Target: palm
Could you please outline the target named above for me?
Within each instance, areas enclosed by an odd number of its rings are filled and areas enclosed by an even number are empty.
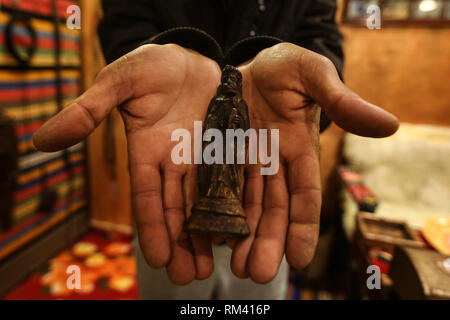
[[[196,179],[192,165],[175,165],[171,159],[171,152],[175,142],[171,142],[171,136],[174,130],[182,128],[190,130],[192,138],[194,121],[205,119],[207,107],[220,81],[220,70],[217,64],[208,59],[178,47],[178,52],[167,53],[162,57],[165,61],[159,61],[158,67],[166,77],[157,79],[162,92],[146,94],[150,91],[143,85],[143,97],[127,102],[121,109],[127,132],[133,200],[136,212],[136,219],[140,242],[144,255],[152,266],[167,266],[168,275],[175,283],[188,283],[195,277],[201,279],[209,276],[213,267],[211,245],[207,239],[196,238],[191,240],[183,230],[185,215],[189,214],[193,201]],[[142,79],[137,77],[137,81],[145,81],[150,73],[154,74],[155,68],[147,72],[142,67]],[[158,111],[152,110],[153,105]]]
[[[248,104],[252,128],[279,129],[279,172],[272,176],[260,176],[258,167],[250,165],[247,175],[244,203],[251,231],[250,238],[229,244],[233,246],[232,267],[235,274],[241,277],[249,277],[258,282],[267,282],[275,276],[285,252],[289,264],[296,268],[301,268],[307,265],[312,259],[318,238],[321,198],[319,163],[319,120],[320,110],[316,102],[321,105],[336,123],[349,131],[357,134],[378,137],[392,134],[397,129],[397,120],[390,114],[364,101],[342,84],[332,63],[324,57],[292,44],[283,43],[262,51],[254,59],[240,67],[243,77],[243,95]]]
[[[287,255],[290,263],[300,268],[308,263],[315,248],[319,218],[316,212],[320,205],[321,195],[320,191],[318,162],[319,112],[318,108],[306,95],[302,94],[302,88],[292,88],[296,80],[291,66],[283,60],[274,59],[270,54],[257,56],[252,62],[240,68],[244,81],[244,99],[248,102],[252,128],[258,129],[279,129],[279,161],[280,165],[278,173],[272,176],[258,177],[257,167],[249,169],[247,176],[251,176],[246,185],[245,205],[252,236],[238,244],[234,249],[232,264],[235,273],[243,277],[250,276],[258,282],[266,282],[275,276],[285,250],[292,250],[288,243],[286,248],[286,237],[289,228],[297,229],[294,234],[297,238],[295,242],[295,254]],[[301,217],[297,217],[296,222],[288,226],[290,205],[303,206],[296,211],[307,209],[306,205],[315,206],[311,212],[307,212]],[[302,175],[300,180],[288,179],[293,175],[297,178]],[[285,75],[280,80],[280,74]],[[259,194],[254,190],[261,190]],[[312,170],[306,174],[306,170]]]

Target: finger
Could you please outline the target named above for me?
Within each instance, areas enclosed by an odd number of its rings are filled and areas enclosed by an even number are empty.
[[[195,279],[200,280],[206,279],[211,276],[214,269],[214,265],[213,258],[211,238],[207,236],[195,235],[191,235],[190,238],[193,249],[196,269]]]
[[[212,274],[214,267],[211,238],[206,236],[200,236],[190,235],[191,242],[193,249],[195,262],[196,272],[195,278],[198,280],[202,280],[208,278]],[[198,171],[194,169],[189,169],[184,178],[184,198],[186,202],[185,205],[185,213],[186,219],[190,216],[192,207],[197,198],[196,185],[197,181],[196,176]]]
[[[225,239],[225,242],[229,248],[233,250],[235,248],[239,241],[239,239],[231,238],[227,238],[229,239]]]
[[[302,154],[288,163],[288,182],[290,197],[290,219],[286,242],[286,254],[287,260],[292,267],[299,269],[304,268],[312,260],[317,243],[319,228],[321,200],[320,175],[317,147],[312,141],[309,146],[306,142],[303,145],[304,150]]]
[[[344,85],[340,79],[333,63],[328,59],[315,53],[309,51],[301,56],[299,67],[300,67],[299,73],[301,78],[301,82],[306,89],[306,93],[318,103],[324,110],[327,115],[338,125],[347,131],[361,136],[378,137],[383,137],[391,135],[397,131],[398,127],[398,119],[393,115],[377,106],[366,101]]]
[[[284,166],[280,164],[280,168],[276,174],[267,176],[265,178],[263,210],[258,226],[255,239],[250,252],[248,260],[248,271],[250,276],[255,282],[262,283],[266,283],[272,280],[277,274],[284,252],[287,228],[288,228],[289,198]]]
[[[236,246],[240,239],[238,238],[226,238],[222,239],[224,240],[229,248],[233,250],[235,246]],[[240,185],[240,190],[244,190],[245,188],[246,181],[246,177],[243,178]],[[247,166],[245,169],[245,173],[243,174],[247,175],[250,167]],[[244,209],[245,209],[244,203],[244,199],[241,201]],[[245,199],[245,195],[244,194],[244,197]]]
[[[231,260],[231,268],[233,273],[240,278],[248,278],[247,265],[249,253],[255,238],[256,231],[262,212],[262,207],[264,188],[264,181],[263,177],[260,173],[260,167],[257,165],[251,165],[246,168],[246,172],[244,189],[244,209],[247,216],[246,221],[249,227],[250,233],[248,237],[242,240],[230,239],[226,241],[229,247],[233,249]]]
[[[35,133],[33,137],[33,142],[37,149],[44,151],[55,151],[66,148],[79,142],[88,136],[100,123],[109,113],[111,110],[130,98],[131,91],[127,79],[126,65],[121,58],[103,69],[98,76],[93,86],[78,98],[71,104],[49,120],[40,128]]]
[[[223,240],[231,250],[233,250],[235,246],[236,246],[240,239],[238,238],[224,238]],[[246,177],[243,177],[245,178],[241,180],[240,186],[240,190],[244,190],[245,188],[246,181]],[[244,170],[245,170],[244,176],[245,174],[246,176],[250,167],[247,166]],[[245,199],[240,202],[242,202],[242,205],[245,210],[244,201]],[[246,191],[242,192],[245,193],[245,192]],[[244,197],[245,198],[245,194]]]
[[[171,253],[169,237],[166,226],[163,211],[161,192],[161,178],[159,168],[148,164],[138,164],[130,163],[131,185],[132,187],[133,211],[135,218],[139,241],[143,254],[148,264],[153,267],[158,268],[165,266],[169,262]]]
[[[192,245],[189,236],[183,229],[185,221],[184,208],[182,181],[182,173],[166,167],[163,171],[163,193],[164,215],[166,220],[171,246],[171,255],[170,260],[167,266],[167,273],[172,282],[178,285],[183,285],[188,283],[195,279],[196,271]]]

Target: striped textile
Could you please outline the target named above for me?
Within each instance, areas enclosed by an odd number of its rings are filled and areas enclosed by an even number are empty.
[[[56,73],[51,67],[55,67],[55,50],[54,25],[50,19],[31,18],[31,23],[37,34],[37,49],[30,63],[31,67],[43,67],[42,69],[14,70],[4,67],[18,64],[5,48],[5,27],[11,17],[7,11],[0,11],[0,111],[14,121],[15,132],[18,143],[17,148],[19,159],[14,196],[14,206],[11,213],[12,227],[7,230],[0,225],[0,259],[11,253],[22,245],[44,232],[70,214],[86,206],[85,153],[83,144],[79,144],[68,149],[67,154],[63,152],[45,153],[36,150],[32,143],[32,135],[48,118],[58,112]],[[61,36],[61,76],[63,104],[66,105],[81,93],[80,70],[66,66],[80,66],[80,40],[79,31],[70,30],[61,22],[60,30]],[[35,10],[34,13],[51,16],[51,0],[39,1],[23,0],[18,2],[20,10]],[[31,42],[25,28],[19,25],[14,30],[14,44],[20,49]],[[51,212],[38,212],[44,190],[55,192],[55,197]],[[65,8],[74,1],[58,0],[60,17],[65,17]],[[14,1],[3,0],[2,5],[8,5]]]
[[[36,51],[30,62],[30,66],[36,67],[43,66],[55,65],[55,53],[54,26],[52,21],[34,18],[30,18],[31,25],[37,33],[37,46]],[[80,65],[80,45],[79,30],[74,29],[70,30],[62,23],[60,28],[61,36],[61,65]],[[9,65],[17,65],[17,61],[8,53],[6,47],[5,30],[6,26],[10,19],[10,14],[6,12],[0,11],[0,65],[4,66]],[[18,24],[14,29],[14,35],[13,40],[20,54],[31,42],[30,38],[25,27]]]
[[[52,16],[52,7],[51,0],[1,0],[2,5],[10,7],[17,8],[23,11],[35,13],[46,16]],[[65,18],[68,16],[66,11],[69,6],[73,4],[78,4],[78,1],[68,0],[58,0],[57,2],[58,14],[60,18]]]

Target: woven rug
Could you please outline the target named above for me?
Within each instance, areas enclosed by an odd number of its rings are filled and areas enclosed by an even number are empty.
[[[10,300],[25,299],[41,300],[54,299],[88,300],[95,299],[137,299],[138,295],[136,276],[135,259],[132,252],[131,237],[120,234],[112,234],[93,229],[84,237],[70,248],[62,252],[51,260],[40,270],[31,276],[23,283],[9,293],[5,298]],[[74,288],[67,282],[73,274],[74,266],[78,267],[80,272],[80,289]]]

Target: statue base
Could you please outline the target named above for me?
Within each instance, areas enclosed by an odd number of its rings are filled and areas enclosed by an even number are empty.
[[[212,236],[241,238],[249,236],[249,228],[246,222],[246,216],[239,199],[209,198],[202,198],[191,210],[191,214],[186,223],[186,229],[188,233],[193,234],[208,235]]]

